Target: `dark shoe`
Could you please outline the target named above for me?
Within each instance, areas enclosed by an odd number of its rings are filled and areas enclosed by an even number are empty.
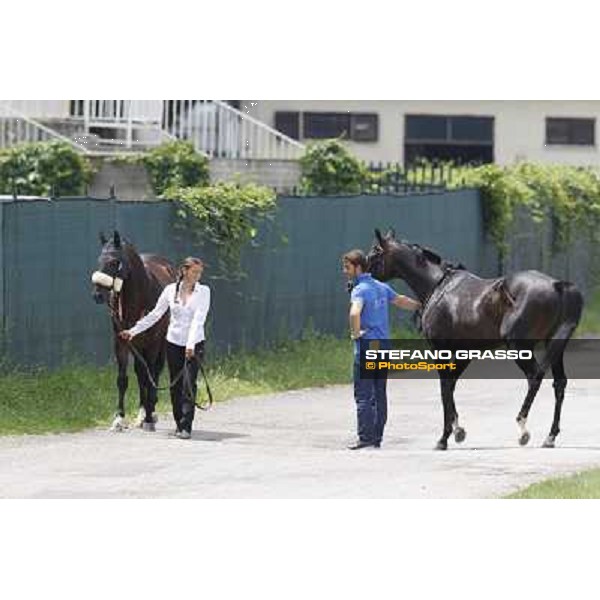
[[[373,447],[374,443],[371,441],[364,441],[359,439],[347,446],[348,450],[356,450],[369,447]]]
[[[377,441],[373,443],[373,447],[378,449],[381,448],[381,441]]]

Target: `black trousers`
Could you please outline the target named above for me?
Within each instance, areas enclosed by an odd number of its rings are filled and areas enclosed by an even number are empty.
[[[174,419],[179,430],[183,430],[191,432],[195,411],[195,401],[197,390],[197,376],[199,368],[199,362],[204,359],[204,352],[205,342],[202,341],[195,345],[194,353],[194,357],[188,361],[187,368],[192,389],[192,395],[191,398],[187,386],[184,385],[184,375],[182,375],[174,386],[170,390],[171,400]],[[177,345],[167,341],[167,348],[166,355],[170,378],[171,382],[179,375],[185,364],[185,347]]]

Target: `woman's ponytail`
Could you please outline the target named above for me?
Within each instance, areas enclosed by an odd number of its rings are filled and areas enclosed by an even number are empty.
[[[184,276],[184,271],[183,267],[179,269],[179,273],[176,284],[175,297],[175,303],[179,303],[179,292],[180,286]]]

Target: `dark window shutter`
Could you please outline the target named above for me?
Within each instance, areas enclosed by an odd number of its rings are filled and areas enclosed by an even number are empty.
[[[427,140],[446,141],[448,137],[447,126],[448,120],[446,116],[426,115],[406,115],[405,120],[405,138],[408,140]]]
[[[376,142],[378,139],[378,115],[374,113],[373,114],[361,113],[355,113],[351,115],[351,128],[352,132],[351,139],[355,141],[366,142]]]
[[[303,137],[309,139],[323,139],[343,137],[349,140],[350,136],[350,113],[307,112],[303,114],[303,124],[304,126]]]
[[[299,112],[291,112],[279,111],[275,113],[275,129],[276,129],[285,135],[298,141],[300,137],[299,122]]]
[[[595,119],[573,118],[546,118],[546,144],[569,145],[578,145],[593,146],[595,143]]]

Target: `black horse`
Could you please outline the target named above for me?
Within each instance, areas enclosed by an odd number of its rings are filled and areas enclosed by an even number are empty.
[[[98,261],[98,269],[92,276],[94,287],[93,297],[97,303],[107,303],[111,314],[114,337],[114,347],[118,370],[117,382],[118,392],[118,407],[111,429],[120,432],[125,426],[124,398],[128,385],[127,370],[131,343],[144,359],[145,365],[134,352],[134,366],[138,381],[140,405],[137,424],[147,431],[154,431],[156,418],[154,414],[157,398],[157,391],[150,379],[158,386],[159,378],[165,361],[166,335],[169,318],[168,313],[155,325],[128,343],[118,337],[118,332],[131,327],[145,314],[153,308],[164,287],[175,280],[176,272],[172,265],[164,258],[149,254],[139,255],[133,245],[122,239],[116,230],[112,240],[107,240],[102,233],[100,237],[102,248]]]
[[[567,380],[563,363],[564,350],[580,319],[583,305],[583,296],[572,283],[558,280],[535,270],[525,271],[494,279],[483,279],[466,270],[462,265],[447,262],[432,250],[419,245],[396,240],[393,230],[384,236],[375,229],[376,240],[368,254],[368,268],[374,277],[384,281],[394,278],[403,279],[421,301],[421,332],[434,349],[485,349],[505,345],[510,349],[533,351],[538,341],[543,343],[546,350],[539,364],[535,357],[515,361],[528,379],[528,391],[517,417],[521,446],[528,443],[530,435],[526,428],[526,421],[532,404],[548,368],[552,369],[555,404],[554,416],[550,432],[544,443],[543,447],[553,447],[559,431],[560,418]],[[465,430],[459,426],[454,400],[455,385],[470,361],[455,361],[457,366],[455,371],[439,371],[444,418],[443,433],[435,448],[445,451],[449,436],[454,433],[456,442],[464,441],[466,435]]]

